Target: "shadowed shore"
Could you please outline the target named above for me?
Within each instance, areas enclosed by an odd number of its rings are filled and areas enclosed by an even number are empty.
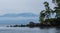
[[[42,23],[38,23],[30,22],[29,24],[23,25],[24,24],[18,25],[11,25],[6,27],[56,27],[60,28],[60,18],[57,19],[47,19]],[[47,24],[47,22],[48,22],[48,23]]]

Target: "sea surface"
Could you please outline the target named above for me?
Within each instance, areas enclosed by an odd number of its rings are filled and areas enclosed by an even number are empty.
[[[60,28],[35,28],[23,27],[0,27],[0,33],[60,33]]]

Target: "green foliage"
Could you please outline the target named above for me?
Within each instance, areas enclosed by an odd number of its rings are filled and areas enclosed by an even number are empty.
[[[54,11],[50,9],[49,4],[48,2],[44,2],[45,8],[47,9],[40,12],[40,17],[39,17],[39,20],[41,23],[49,23],[50,19],[49,19],[51,13],[54,13]],[[46,19],[47,19],[46,21],[44,20],[45,17],[47,17]],[[45,21],[45,22],[44,22]]]
[[[39,18],[40,24],[45,25],[43,26],[47,25],[54,26],[54,27],[59,26],[60,28],[60,0],[55,0],[57,1],[53,0],[55,4],[55,1],[58,6],[57,8],[56,6],[54,12],[51,8],[50,10],[49,3],[48,2],[44,2],[45,8],[46,9],[40,12],[40,17]],[[54,18],[49,18],[52,12],[52,14],[56,13],[56,17]],[[43,18],[47,17],[46,18],[46,19]]]
[[[40,14],[39,21],[42,23],[44,21],[45,13],[44,12],[45,10],[41,11]]]

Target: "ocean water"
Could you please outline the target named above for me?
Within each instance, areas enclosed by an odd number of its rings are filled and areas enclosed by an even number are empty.
[[[0,27],[0,33],[60,33],[60,29],[58,28],[42,28],[44,29],[38,28],[34,28],[22,27]]]

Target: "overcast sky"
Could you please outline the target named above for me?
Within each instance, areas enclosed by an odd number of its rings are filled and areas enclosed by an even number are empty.
[[[16,23],[18,23],[25,20],[34,21],[36,22],[39,21],[39,16],[38,17],[32,17],[32,16],[31,17],[21,17],[21,16],[18,16],[18,17],[8,17],[10,15],[10,16],[13,16],[17,14],[20,14],[20,13],[32,13],[32,14],[36,15],[36,14],[39,15],[40,14],[40,11],[44,10],[44,6],[43,3],[46,1],[49,2],[50,5],[49,5],[53,9],[55,5],[52,3],[52,0],[0,0],[0,16],[3,16],[3,17],[0,17],[0,25],[2,23],[8,22],[8,23],[15,23],[15,22],[13,22],[13,21],[20,21]],[[7,17],[6,17],[6,14],[7,14]],[[10,20],[9,22],[8,20]],[[25,23],[25,22],[22,22]],[[12,21],[12,20],[14,20]],[[26,21],[26,22],[28,22]],[[29,15],[29,14],[28,14]],[[26,15],[25,16],[26,16]],[[2,22],[3,21],[3,22]]]
[[[51,0],[0,0],[0,15],[11,13],[32,13],[39,14],[42,9],[43,11],[44,7],[43,2],[45,1],[49,2],[49,3],[52,9],[54,7]]]

